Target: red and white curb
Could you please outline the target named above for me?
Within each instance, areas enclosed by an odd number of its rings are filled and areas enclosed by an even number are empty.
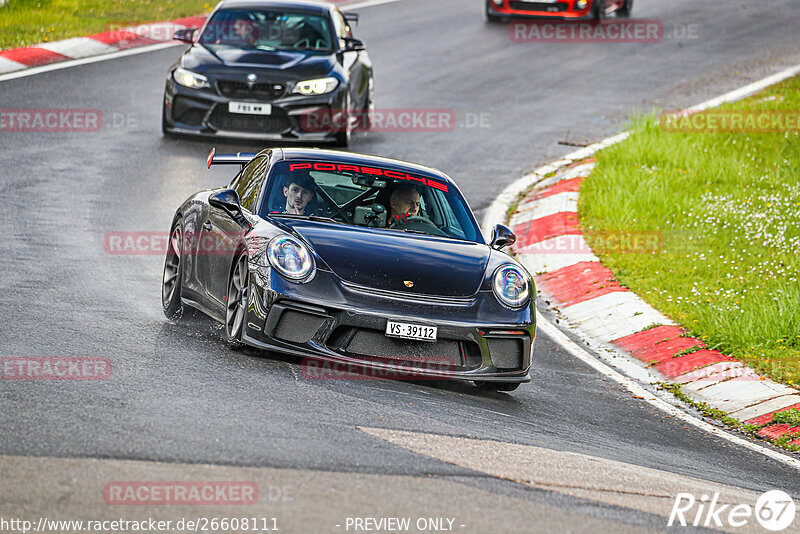
[[[175,31],[191,27],[201,27],[207,18],[203,15],[128,27],[84,37],[80,37],[40,44],[34,46],[0,51],[0,74],[67,61],[112,53],[150,45],[171,42]]]
[[[761,437],[774,439],[786,434],[800,432],[800,427],[769,423],[774,413],[800,407],[800,391],[767,379],[734,359],[717,351],[706,348],[701,340],[685,336],[687,332],[615,280],[612,272],[601,264],[582,237],[577,210],[580,185],[590,174],[595,165],[592,155],[627,138],[628,134],[624,133],[575,152],[520,178],[503,191],[491,205],[484,218],[484,230],[499,222],[507,222],[519,237],[513,249],[519,260],[533,274],[539,290],[576,332],[601,353],[627,356],[625,363],[615,361],[615,366],[623,366],[627,375],[641,381],[677,383],[687,395],[747,424],[767,425],[758,432]],[[799,65],[753,84],[690,109],[696,111],[741,99],[800,73]],[[523,196],[508,221],[508,209]],[[800,445],[799,438],[790,443]]]
[[[510,226],[520,238],[513,250],[522,264],[533,274],[538,288],[572,326],[587,337],[618,347],[653,369],[662,381],[681,385],[683,391],[693,398],[746,423],[761,424],[769,421],[774,412],[800,406],[800,392],[760,376],[753,370],[716,350],[707,349],[701,340],[686,336],[686,331],[655,310],[632,292],[615,281],[613,273],[589,252],[574,254],[560,252],[573,250],[580,235],[577,200],[581,183],[593,171],[594,161],[573,164],[542,183],[527,195],[511,218]],[[774,438],[788,432],[800,432],[800,427],[790,428],[785,425],[770,425],[758,432],[766,437]],[[558,244],[558,240],[571,242]]]

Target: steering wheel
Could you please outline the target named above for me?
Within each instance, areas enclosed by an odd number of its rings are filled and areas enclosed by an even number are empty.
[[[447,237],[447,234],[441,230],[429,219],[423,216],[409,216],[403,224],[396,219],[392,219],[389,228],[407,229],[423,231],[433,235]]]

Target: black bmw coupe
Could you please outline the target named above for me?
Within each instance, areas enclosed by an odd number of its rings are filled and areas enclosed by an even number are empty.
[[[202,29],[190,29],[178,31],[174,37],[191,45],[168,72],[163,102],[162,129],[165,134],[176,134],[332,143],[339,146],[348,146],[352,130],[369,128],[374,91],[373,68],[364,43],[353,37],[351,23],[357,20],[357,15],[343,13],[332,3],[311,0],[225,0],[217,6]]]
[[[227,343],[285,352],[319,362],[351,365],[384,372],[383,376],[470,380],[487,389],[509,391],[530,380],[529,370],[536,329],[533,281],[524,268],[501,250],[517,239],[509,229],[499,224],[486,244],[473,214],[453,180],[435,169],[384,158],[317,149],[275,148],[255,154],[209,155],[208,165],[227,164],[243,166],[229,186],[195,194],[179,207],[172,222],[162,284],[162,306],[168,318],[179,319],[186,305],[200,310],[223,324]]]

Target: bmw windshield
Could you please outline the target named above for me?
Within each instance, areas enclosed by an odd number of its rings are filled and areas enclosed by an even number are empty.
[[[249,49],[269,51],[284,50],[302,50],[328,52],[333,51],[333,32],[329,18],[325,16],[308,13],[279,10],[243,9],[218,10],[204,29],[199,39],[199,43],[213,51],[221,49]]]

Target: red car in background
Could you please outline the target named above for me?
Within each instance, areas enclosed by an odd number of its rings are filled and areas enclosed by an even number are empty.
[[[496,22],[506,21],[513,17],[529,17],[552,18],[565,20],[588,19],[602,19],[610,14],[614,14],[618,17],[630,17],[634,0],[485,0],[487,21]]]

